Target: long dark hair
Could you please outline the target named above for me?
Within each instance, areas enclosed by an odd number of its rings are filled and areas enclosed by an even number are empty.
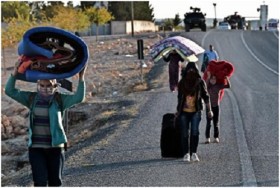
[[[200,81],[201,79],[201,75],[200,77],[199,71],[195,63],[193,62],[189,62],[186,67],[183,71],[182,76],[182,78],[179,83],[178,88],[179,92],[186,96],[189,95],[194,96],[196,93],[199,86]],[[194,71],[190,71],[191,68]]]

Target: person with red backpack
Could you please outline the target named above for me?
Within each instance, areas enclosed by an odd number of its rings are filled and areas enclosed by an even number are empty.
[[[226,88],[230,88],[231,86],[229,79],[226,75],[225,80],[225,82],[221,84],[222,83],[217,83],[217,79],[215,75],[213,73],[210,78],[206,81],[207,87],[208,92],[210,96],[211,106],[212,111],[213,113],[213,117],[211,118],[210,119],[207,115],[206,118],[207,121],[205,134],[206,138],[205,144],[209,144],[210,142],[210,135],[211,123],[213,120],[214,132],[214,141],[215,143],[219,143],[220,142],[219,137],[220,133],[219,128],[219,118],[220,110],[221,94],[221,90]]]
[[[203,75],[203,78],[207,84],[207,89],[210,95],[211,103],[212,110],[214,114],[213,118],[214,130],[214,142],[218,143],[220,142],[219,137],[219,120],[220,106],[220,102],[222,101],[224,94],[224,89],[226,88],[230,88],[231,86],[229,79],[233,74],[234,72],[234,68],[233,64],[227,61],[223,60],[218,61],[212,60],[208,65],[207,69],[206,70]],[[205,136],[206,136],[206,140],[205,143],[208,144],[210,143],[210,137],[211,119],[206,118],[207,120]]]
[[[29,139],[28,143],[29,157],[33,178],[34,186],[62,186],[62,173],[65,157],[64,150],[65,152],[64,146],[67,142],[66,135],[63,126],[62,115],[65,110],[78,103],[82,102],[85,98],[85,84],[84,77],[86,66],[79,72],[79,83],[76,92],[72,95],[59,93],[57,92],[59,84],[57,83],[56,79],[48,80],[37,80],[37,92],[27,91],[22,91],[15,87],[18,73],[18,65],[16,64],[13,74],[9,78],[6,84],[5,91],[6,95],[30,109],[29,118]],[[59,96],[61,102],[57,101],[56,96]]]

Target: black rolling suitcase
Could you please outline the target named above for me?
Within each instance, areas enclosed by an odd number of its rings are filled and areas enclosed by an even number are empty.
[[[162,123],[161,136],[160,141],[161,155],[162,157],[175,158],[182,158],[186,152],[183,152],[183,150],[181,144],[181,139],[180,126],[174,124],[175,118],[175,114],[169,113],[163,115]]]

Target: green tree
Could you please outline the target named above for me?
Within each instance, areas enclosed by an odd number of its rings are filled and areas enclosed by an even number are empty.
[[[68,30],[73,32],[78,31],[85,28],[88,28],[90,24],[90,21],[87,15],[80,10],[79,9],[75,9],[72,7],[66,7],[62,5],[54,5],[56,6],[52,6],[54,16],[51,18],[50,19],[51,24],[60,28]]]
[[[44,3],[42,6],[42,11],[46,18],[48,19],[52,19],[57,13],[57,7],[64,7],[64,4],[61,2],[46,2],[48,3]]]
[[[74,1],[68,1],[67,4],[68,7],[74,7],[73,2]]]
[[[31,11],[31,8],[29,8],[28,4],[22,4],[15,9],[14,14],[6,13],[9,15],[2,15],[4,19],[5,27],[2,27],[1,33],[2,35],[1,42],[2,40],[2,48],[14,46],[20,41],[24,33],[31,28],[36,26],[43,25],[48,25],[60,27],[60,28],[72,31],[77,31],[89,27],[90,23],[88,16],[80,10],[72,7],[65,7],[60,3],[55,4],[57,5],[52,5],[46,6],[51,14],[53,17],[46,17],[44,10],[41,14],[45,18],[40,20],[40,22],[36,19],[35,19],[33,14],[26,13]],[[30,10],[28,11],[22,11],[22,6]],[[3,2],[7,8],[12,4],[6,4]],[[13,17],[9,16],[13,14]]]
[[[37,22],[45,22],[47,19],[45,12],[43,10],[44,7],[46,7],[46,5],[44,1],[33,1],[29,3],[29,5],[31,8],[30,14],[32,14],[34,19],[36,19]]]
[[[103,25],[108,22],[114,19],[114,17],[107,9],[103,7],[99,8],[94,7],[90,7],[85,10],[86,15],[88,16],[91,23],[95,23],[97,27],[96,28],[96,40],[97,42],[98,33],[98,29],[99,25]]]
[[[89,8],[94,7],[94,6],[96,2],[94,1],[81,1],[80,4],[80,8],[81,6],[82,10],[85,10]]]
[[[33,19],[29,16],[25,16],[27,15],[22,16],[21,14],[17,13],[16,17],[5,19],[3,20],[7,23],[6,27],[2,28],[1,33],[1,46],[2,50],[4,53],[4,49],[8,47],[12,47],[16,46],[21,39],[24,33],[28,30],[36,25],[37,24],[33,21],[29,21]],[[4,73],[5,75],[6,73],[6,62],[4,54],[3,52],[3,59]],[[13,63],[15,62],[11,62],[9,63]]]
[[[131,7],[133,4],[134,12],[134,19],[137,20],[154,21],[153,8],[150,6],[148,1],[133,1],[133,3],[130,2],[132,1],[115,1],[113,2],[109,2],[108,5],[108,10],[112,13],[115,18],[115,20],[122,21],[126,21],[131,20]]]
[[[47,1],[47,5],[50,6],[56,6],[56,5],[60,6],[64,6],[64,2],[62,1]]]
[[[141,2],[136,2],[132,3],[134,4],[134,13],[135,13],[134,17],[136,20],[153,21],[154,21],[154,17],[153,10],[154,10],[151,6],[148,1],[142,1],[144,2],[139,1]]]
[[[12,18],[18,18],[18,14],[19,15],[26,17],[29,15],[31,10],[29,6],[27,1],[5,1],[1,2],[1,20],[3,23],[5,18],[6,20]]]
[[[32,27],[34,27],[36,24],[35,20],[31,17],[33,16],[29,14],[27,14],[24,12],[20,13],[20,10],[16,10],[18,9],[15,10],[16,14],[14,17],[5,18],[4,21],[4,23],[8,24],[1,30],[2,37],[1,39],[2,43],[2,47],[8,47],[13,46],[18,43],[21,39],[21,38],[25,31],[26,31]]]
[[[109,2],[108,6],[108,10],[112,13],[115,18],[115,20],[122,21],[132,20],[131,19],[131,2],[119,2],[115,1],[113,2]]]
[[[168,19],[170,18],[164,20],[164,30],[170,30],[168,31],[173,30],[174,26],[174,20],[172,19]]]
[[[173,21],[173,25],[176,27],[177,26],[182,22],[180,18],[178,12],[175,16],[175,19]]]

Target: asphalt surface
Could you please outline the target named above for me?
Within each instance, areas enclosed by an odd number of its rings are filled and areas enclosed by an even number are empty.
[[[64,172],[64,186],[90,186],[182,186],[186,187],[193,186],[279,186],[279,98],[279,77],[279,44],[278,33],[262,31],[223,31],[211,30],[206,32],[194,31],[187,33],[181,33],[181,35],[188,37],[207,49],[209,44],[213,44],[218,52],[221,59],[230,61],[236,69],[231,79],[232,88],[226,91],[221,105],[220,120],[220,144],[204,144],[205,138],[204,134],[206,125],[205,111],[200,126],[200,140],[198,148],[198,154],[201,162],[184,163],[181,159],[161,159],[160,144],[160,137],[162,116],[166,113],[175,113],[178,94],[169,92],[167,69],[166,63],[162,78],[163,87],[136,94],[141,101],[145,101],[138,115],[127,128],[121,130],[112,138],[106,141],[106,144],[96,146],[98,138],[93,138],[85,143],[81,148],[69,153]],[[110,131],[113,129],[104,129],[103,134]]]
[[[65,169],[64,186],[279,186],[279,139],[278,84],[279,53],[278,33],[255,31],[219,31],[211,30],[206,33],[200,32],[183,33],[182,35],[192,39],[207,49],[210,43],[214,45],[219,54],[220,58],[232,62],[236,70],[231,80],[232,88],[226,91],[221,106],[221,135],[219,144],[212,143],[208,145],[204,144],[205,120],[205,112],[200,125],[200,143],[197,151],[201,161],[196,163],[187,163],[179,159],[162,159],[160,152],[161,119],[164,114],[175,112],[177,99],[175,93],[171,93],[168,89],[167,78],[163,88],[140,94],[145,96],[147,101],[129,127],[120,134],[105,147],[88,152],[88,160],[86,164],[79,164]],[[91,146],[86,149],[90,150]]]
[[[222,59],[230,60],[235,66],[235,73],[231,80],[232,86],[228,93],[229,98],[234,108],[233,115],[236,116],[238,124],[235,124],[235,130],[239,129],[235,138],[240,141],[239,145],[239,153],[242,171],[242,180],[245,185],[252,183],[259,186],[279,186],[279,106],[279,51],[279,42],[278,34],[271,32],[249,31],[230,31],[228,32],[214,32],[209,34],[204,41],[206,45],[210,38],[215,38],[214,44]],[[230,32],[230,37],[226,34]]]

